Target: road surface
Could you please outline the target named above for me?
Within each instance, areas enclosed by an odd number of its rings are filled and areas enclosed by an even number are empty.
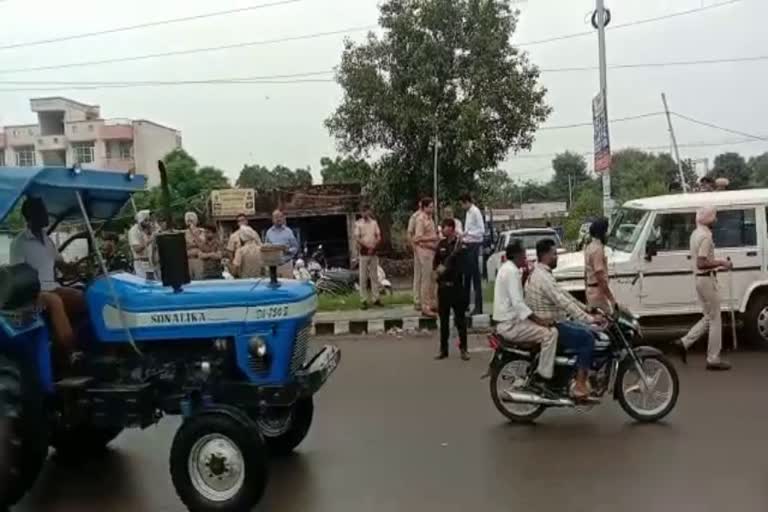
[[[487,381],[481,381],[488,353],[474,352],[472,362],[461,362],[454,352],[448,361],[432,361],[437,343],[431,338],[384,338],[364,341],[340,340],[343,353],[341,367],[317,397],[315,425],[295,456],[274,462],[267,494],[258,511],[303,512],[379,512],[406,511],[431,512],[501,511],[638,512],[656,511],[695,512],[766,512],[768,505],[768,353],[745,353],[734,356],[735,371],[721,374],[705,373],[703,356],[696,354],[685,368],[679,365],[682,391],[677,408],[663,425],[636,425],[611,401],[585,414],[568,411],[548,411],[535,426],[510,426],[491,405]],[[169,445],[179,421],[171,418],[144,432],[124,432],[101,459],[79,465],[63,464],[53,456],[31,495],[16,510],[20,512],[181,512],[185,510],[176,497],[167,470]]]

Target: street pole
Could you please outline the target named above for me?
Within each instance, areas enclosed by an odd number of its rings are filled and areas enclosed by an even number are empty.
[[[437,224],[439,217],[438,211],[440,206],[438,200],[438,159],[439,137],[436,130],[434,141],[434,154],[433,177],[433,184],[434,206],[434,212],[435,222],[437,226]]]
[[[598,33],[599,53],[600,86],[605,108],[606,123],[608,123],[607,90],[607,73],[606,54],[605,31],[606,12],[605,11],[604,0],[596,0],[596,17]],[[603,204],[604,214],[609,218],[612,208],[610,167],[602,172],[603,198]]]
[[[667,121],[672,144],[677,162],[678,170],[682,188],[684,193],[688,193],[688,188],[684,176],[683,168],[675,135],[672,124],[665,93],[662,92],[661,95]]]
[[[573,196],[572,181],[572,177],[569,173],[568,178],[568,182],[569,198],[568,209],[572,208],[573,204]]]

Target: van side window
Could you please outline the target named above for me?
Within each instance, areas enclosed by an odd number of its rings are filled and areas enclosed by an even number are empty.
[[[754,208],[745,210],[725,210],[717,212],[717,220],[713,230],[713,239],[716,248],[751,247],[757,246],[756,217]]]
[[[679,213],[660,213],[656,215],[654,222],[653,231],[648,238],[655,239],[657,246],[659,252],[680,251],[690,251],[690,236],[696,226],[695,221],[695,212],[681,212]]]

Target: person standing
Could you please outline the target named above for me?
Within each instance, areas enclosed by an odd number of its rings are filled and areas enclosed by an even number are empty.
[[[355,224],[355,239],[359,252],[359,284],[362,309],[367,309],[369,300],[376,306],[382,306],[379,295],[378,262],[377,249],[381,241],[381,235],[378,223],[372,216],[370,206],[362,205],[362,217]]]
[[[205,236],[202,229],[198,227],[198,217],[196,213],[192,212],[186,212],[184,218],[186,227],[185,234],[185,238],[187,250],[188,264],[191,280],[199,280],[203,279],[203,262],[200,256],[201,248],[205,241]]]
[[[299,249],[299,244],[292,230],[286,224],[286,220],[285,216],[281,210],[278,209],[273,212],[273,225],[267,232],[265,238],[266,243],[274,245],[281,245],[287,247],[281,260],[281,264],[278,268],[278,274],[280,278],[293,279],[293,260]]]
[[[463,235],[463,226],[461,221],[454,216],[453,208],[449,206],[443,207],[443,220],[448,219],[454,220],[455,225],[455,229],[454,231],[456,236],[461,239]],[[441,231],[442,230],[442,226],[439,227],[440,234],[441,240],[444,236]]]
[[[134,272],[138,277],[149,280],[155,280],[155,274],[152,259],[152,254],[154,247],[155,232],[149,210],[141,210],[136,215],[136,223],[128,230],[128,241],[132,255]]]
[[[241,243],[241,238],[239,235],[239,230],[244,227],[249,226],[248,220],[245,214],[240,213],[237,217],[237,228],[229,237],[227,245],[227,255],[230,259],[234,257]],[[261,246],[261,240],[258,234],[254,231],[256,235],[255,243]]]
[[[241,278],[256,278],[261,276],[263,266],[261,256],[261,248],[260,239],[256,231],[249,226],[242,226],[237,232],[240,239],[238,243],[239,246],[233,258],[231,265],[231,272],[234,277]]]
[[[104,232],[101,237],[102,241],[100,249],[106,267],[109,272],[130,272],[131,268],[128,259],[119,249],[119,236],[115,233],[110,233]]]
[[[438,290],[438,302],[440,329],[440,349],[436,359],[444,359],[448,357],[449,348],[448,343],[450,331],[450,314],[453,309],[455,325],[459,333],[459,346],[462,360],[466,361],[470,359],[468,354],[465,295],[463,289],[463,272],[461,259],[463,250],[462,243],[457,236],[455,230],[455,221],[451,219],[444,219],[441,224],[443,239],[438,243],[433,264]]]
[[[687,362],[687,350],[706,333],[708,333],[708,345],[706,361],[706,369],[714,371],[726,371],[731,369],[731,365],[720,357],[722,345],[722,325],[720,299],[716,274],[719,269],[732,270],[732,264],[730,260],[715,259],[714,254],[714,245],[712,229],[716,221],[716,210],[712,207],[705,207],[698,210],[696,214],[697,227],[690,236],[690,258],[692,262],[696,292],[703,311],[703,317],[689,331],[684,337],[673,342],[679,352],[683,362]]]
[[[715,183],[714,179],[708,176],[703,176],[699,181],[699,187],[698,192],[710,192],[714,191],[715,187]]]
[[[413,287],[414,309],[417,311],[421,311],[421,279],[417,248],[413,240],[415,236],[416,222],[421,212],[421,199],[416,210],[409,219],[406,233],[407,241],[413,253]]]
[[[423,315],[432,318],[436,316],[433,298],[432,275],[435,252],[438,241],[438,234],[432,217],[434,210],[434,201],[430,198],[424,198],[421,202],[421,211],[416,220],[413,240],[415,247],[415,253],[417,257],[417,262],[419,281],[421,309]]]
[[[465,255],[464,280],[465,278],[464,290],[466,297],[466,304],[469,305],[472,289],[474,292],[475,305],[471,315],[482,315],[483,307],[482,278],[481,274],[480,261],[485,232],[485,226],[482,213],[473,201],[469,194],[463,194],[460,199],[461,205],[466,211],[463,241],[467,248]]]
[[[594,221],[589,228],[591,240],[584,250],[585,269],[586,301],[589,306],[596,307],[609,314],[615,309],[616,300],[609,286],[609,274],[605,247],[609,223],[606,218],[602,217]]]
[[[221,261],[222,257],[215,227],[209,226],[203,229],[204,239],[199,249],[199,257],[202,264],[202,279],[223,279],[223,269]]]

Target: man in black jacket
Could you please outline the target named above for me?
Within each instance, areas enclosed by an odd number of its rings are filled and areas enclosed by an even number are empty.
[[[464,249],[455,232],[455,223],[453,219],[444,219],[441,225],[443,238],[438,244],[434,261],[434,268],[438,289],[438,308],[440,323],[440,351],[435,359],[444,359],[448,357],[448,342],[450,330],[449,322],[451,310],[453,310],[456,327],[459,333],[461,358],[466,361],[470,359],[467,350],[466,299],[463,284],[462,258]]]

